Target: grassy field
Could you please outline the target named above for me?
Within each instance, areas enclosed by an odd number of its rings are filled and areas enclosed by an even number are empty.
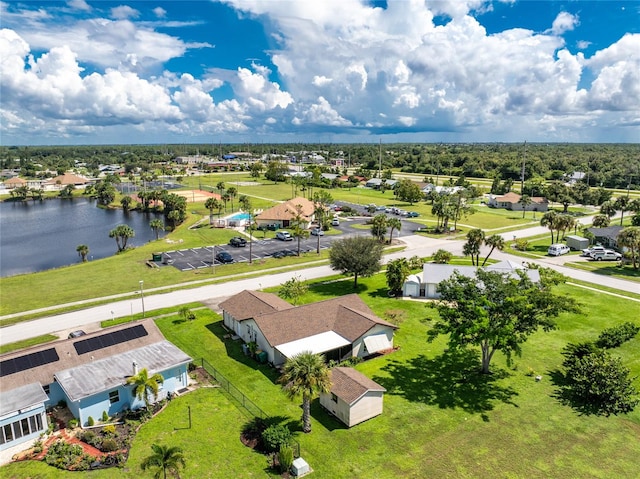
[[[450,478],[577,478],[635,478],[640,467],[640,410],[623,417],[582,416],[553,398],[555,387],[550,376],[562,362],[560,351],[568,342],[594,340],[602,329],[640,316],[640,304],[563,284],[559,292],[578,298],[584,312],[560,316],[557,331],[536,333],[529,339],[514,367],[508,368],[501,354],[496,356],[493,376],[478,376],[479,353],[473,349],[458,354],[444,353],[444,340],[426,343],[426,331],[437,313],[420,302],[388,299],[382,274],[360,281],[360,295],[381,318],[393,314],[403,319],[394,341],[401,348],[392,354],[361,363],[357,368],[387,388],[384,414],[348,430],[314,403],[312,407],[312,434],[296,433],[304,456],[318,478],[422,478],[427,477]],[[133,445],[129,462],[119,477],[137,477],[140,473],[138,466],[154,441],[185,447],[188,465],[181,477],[266,477],[266,459],[240,445],[239,434],[248,417],[218,389],[207,389],[173,400],[168,409],[142,428]],[[299,401],[291,402],[281,392],[274,369],[257,363],[242,354],[240,343],[224,339],[219,315],[205,309],[196,311],[197,320],[183,323],[174,315],[157,320],[166,337],[195,358],[204,357],[265,412],[299,428]],[[71,477],[70,473],[59,472],[41,464],[22,463],[0,469],[2,477]],[[316,282],[302,302],[326,299],[351,289],[351,280]],[[640,375],[640,337],[614,350],[636,376]],[[193,429],[186,429],[188,405],[192,407]],[[109,470],[91,473],[96,477],[113,477]],[[540,383],[528,374],[532,373],[543,375]]]

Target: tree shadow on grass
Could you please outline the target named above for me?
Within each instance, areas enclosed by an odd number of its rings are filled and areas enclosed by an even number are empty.
[[[387,393],[399,395],[412,402],[421,402],[441,408],[459,408],[471,413],[482,413],[492,410],[495,402],[502,402],[518,407],[511,399],[518,394],[511,388],[500,385],[499,381],[508,376],[508,371],[496,370],[491,374],[481,374],[479,370],[480,361],[478,351],[464,349],[444,353],[440,356],[431,359],[421,355],[403,362],[393,361],[381,369],[390,375],[372,378],[387,389]],[[489,419],[483,416],[484,421]]]
[[[358,294],[363,293],[368,290],[368,286],[360,282],[361,276],[356,289],[352,286],[354,281],[353,276],[327,281],[317,281],[310,283],[309,287],[314,293],[330,297],[342,296],[342,295],[354,293]]]
[[[329,431],[332,431],[338,429],[347,429],[347,426],[341,422],[326,409],[321,405],[319,399],[315,399],[311,404],[311,416],[326,429]]]
[[[206,329],[216,336],[224,345],[228,357],[240,363],[263,373],[269,380],[275,384],[280,375],[276,369],[266,364],[259,363],[257,360],[249,356],[245,355],[242,349],[242,340],[231,340],[230,333],[222,327],[223,321],[221,320],[205,325]],[[215,368],[215,363],[211,365]]]

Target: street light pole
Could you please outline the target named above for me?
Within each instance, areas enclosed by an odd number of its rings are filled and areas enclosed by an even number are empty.
[[[145,318],[145,314],[144,295],[144,291],[143,289],[144,281],[142,280],[139,281],[141,298],[142,306],[142,317]]]

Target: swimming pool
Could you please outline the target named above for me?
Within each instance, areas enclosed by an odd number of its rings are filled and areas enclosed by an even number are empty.
[[[248,213],[238,213],[228,218],[229,220],[233,220],[237,221],[242,220],[249,220],[251,219],[251,215]]]

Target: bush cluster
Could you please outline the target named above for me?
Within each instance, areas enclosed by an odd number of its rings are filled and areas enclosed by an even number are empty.
[[[287,426],[279,424],[273,424],[265,429],[262,433],[262,439],[266,452],[275,452],[280,450],[281,446],[285,445],[289,445],[292,436],[291,432]]]
[[[631,340],[640,332],[640,327],[630,322],[625,322],[623,324],[603,330],[596,341],[596,346],[606,349],[616,348],[625,342]]]
[[[82,447],[78,445],[72,445],[62,440],[55,442],[50,446],[44,459],[47,464],[61,469],[70,470],[88,470],[94,458],[84,453]]]

